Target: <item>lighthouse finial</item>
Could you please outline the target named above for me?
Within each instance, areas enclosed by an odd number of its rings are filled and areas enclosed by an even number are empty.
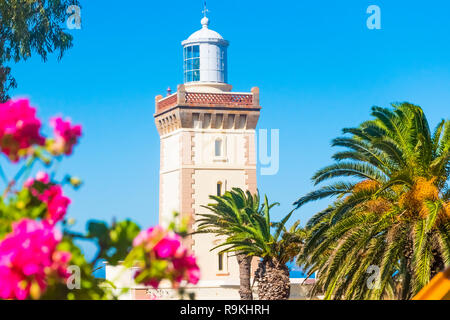
[[[207,10],[207,5],[206,0],[204,2],[204,10],[202,11],[204,15],[204,16],[201,21],[201,23],[203,27],[204,28],[208,28],[209,22],[209,18],[207,16],[207,12],[209,12],[208,8]]]
[[[210,11],[207,9],[207,1],[205,0],[204,3],[204,10],[201,12],[203,13],[205,18],[207,17],[207,13]]]

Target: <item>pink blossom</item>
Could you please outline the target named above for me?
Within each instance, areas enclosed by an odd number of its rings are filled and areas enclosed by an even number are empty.
[[[155,245],[162,239],[164,238],[167,232],[165,229],[159,226],[156,226],[140,232],[133,242],[133,246],[135,246],[144,245],[148,250],[152,250]]]
[[[25,189],[26,188],[30,188],[34,185],[35,181],[38,181],[44,184],[49,184],[50,182],[50,178],[48,174],[48,173],[40,171],[40,172],[37,173],[36,178],[37,179],[31,178],[27,179],[24,184]]]
[[[51,276],[55,276],[59,278],[66,279],[68,275],[67,270],[67,265],[71,258],[70,252],[60,252],[56,249],[62,237],[61,233],[56,230],[47,223],[27,219],[23,219],[13,225],[13,231],[4,238],[0,243],[0,298],[5,299],[17,299],[22,300],[28,298],[33,284],[38,287],[41,293],[47,288],[47,278]]]
[[[12,162],[18,162],[21,156],[25,156],[25,154],[20,154],[20,151],[24,151],[34,145],[42,145],[45,143],[45,139],[40,135],[41,122],[36,116],[36,109],[30,106],[29,100],[25,99],[21,99],[19,100],[11,100],[0,105],[0,146],[1,152],[8,156]]]
[[[181,250],[182,251],[181,241],[181,237],[176,234],[172,232],[168,232],[161,227],[160,226],[156,226],[140,232],[138,236],[134,239],[133,244],[134,246],[138,246],[142,244],[148,249],[154,251],[157,258],[163,259],[168,258],[173,256]]]
[[[142,246],[148,255],[147,260],[147,264],[152,269],[152,263],[155,259],[168,262],[168,268],[163,273],[144,280],[143,284],[158,288],[160,281],[164,279],[168,279],[172,280],[173,286],[178,287],[183,280],[193,284],[197,284],[200,278],[200,271],[195,258],[182,243],[182,238],[174,232],[168,231],[159,226],[141,232],[133,241],[133,247]],[[135,278],[141,274],[141,270],[135,274]]]
[[[200,279],[200,269],[197,267],[188,270],[188,282],[195,285],[198,284],[198,283]]]
[[[49,189],[45,190],[42,194],[38,196],[39,200],[47,204],[48,212],[47,222],[53,225],[62,220],[66,214],[69,205],[70,205],[71,201],[69,198],[64,196],[61,186],[57,185],[52,185]]]
[[[133,241],[133,246],[137,247],[149,241],[155,228],[149,228],[148,230],[144,230],[139,233],[135,238]]]
[[[71,260],[72,256],[70,252],[60,251],[55,251],[53,254],[52,259],[53,257],[53,262],[51,268],[52,270],[56,271],[57,275],[61,278],[65,279],[69,277],[71,275],[70,274],[67,270],[67,266]]]
[[[186,277],[188,282],[193,284],[197,284],[200,278],[200,270],[197,264],[196,259],[193,255],[187,255],[187,256],[174,260],[174,267],[182,276]]]
[[[82,136],[82,129],[81,125],[76,125],[72,126],[71,122],[69,119],[65,121],[60,117],[55,118],[51,119],[51,126],[54,128],[55,140],[52,151],[57,154],[62,154],[71,155],[73,150],[74,145],[78,144],[78,139]]]
[[[188,282],[194,284],[194,285],[198,283],[200,279],[200,269],[197,264],[196,259],[194,256],[191,256],[187,258],[188,261],[186,266],[187,268],[188,278]]]
[[[178,250],[181,246],[181,237],[175,234],[169,234],[164,238],[162,239],[155,245],[154,250],[156,254],[157,258],[164,259],[171,257],[173,257]]]
[[[36,176],[36,180],[45,184],[49,184],[50,182],[50,178],[48,174],[48,173],[41,171],[39,172],[38,172]]]
[[[24,183],[24,187],[27,188],[31,188],[33,185],[35,181],[35,179],[33,178],[28,178]]]
[[[30,178],[24,183],[24,187],[30,189],[32,195],[47,205],[48,216],[47,216],[46,220],[49,224],[53,225],[57,223],[63,219],[67,212],[68,207],[72,201],[68,197],[64,196],[62,188],[60,185],[50,185],[51,180],[48,174],[44,172],[39,172],[36,177],[36,179]],[[46,185],[46,189],[41,192],[37,189],[33,187],[36,181],[40,182]]]
[[[158,289],[159,285],[161,281],[160,279],[152,278],[149,279],[143,282],[144,285],[153,287],[154,289]],[[141,271],[137,271],[134,277],[135,278],[136,278],[143,272]]]

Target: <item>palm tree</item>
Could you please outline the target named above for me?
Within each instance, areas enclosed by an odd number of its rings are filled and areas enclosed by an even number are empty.
[[[258,257],[262,259],[259,264],[256,274],[256,279],[258,282],[258,297],[262,300],[287,300],[290,295],[290,283],[289,270],[286,264],[293,260],[299,253],[305,238],[305,233],[299,226],[300,222],[296,222],[288,231],[286,228],[286,224],[292,215],[294,211],[290,212],[280,223],[271,223],[270,214],[270,210],[279,203],[269,204],[266,196],[265,201],[259,210],[251,214],[245,224],[238,224],[233,227],[234,233],[228,237],[226,241],[216,248],[225,247],[227,252],[239,252],[249,257]],[[271,233],[271,228],[274,228],[274,233]]]
[[[362,124],[357,128],[343,129],[344,134],[351,134],[334,140],[331,145],[346,148],[332,156],[337,163],[319,170],[312,179],[317,184],[336,178],[349,177],[348,181],[340,181],[329,184],[299,199],[295,204],[298,208],[309,202],[334,196],[335,201],[330,207],[316,214],[307,224],[310,235],[299,258],[301,264],[312,273],[319,272],[316,290],[324,290],[326,299],[391,299],[395,298],[410,299],[424,287],[436,273],[450,263],[450,191],[448,185],[450,170],[450,121],[442,120],[432,134],[429,128],[428,122],[421,108],[410,103],[392,104],[393,109],[372,107],[373,119]],[[372,281],[368,272],[374,272],[376,281]]]
[[[299,227],[301,221],[297,221],[288,231],[284,226],[290,216],[289,214],[278,226],[270,243],[270,250],[266,252],[262,252],[261,248],[256,247],[255,254],[266,255],[260,263],[257,271],[258,291],[258,295],[261,300],[287,300],[290,295],[290,282],[289,269],[287,263],[292,262],[301,250],[306,238],[306,234],[305,230]]]
[[[236,236],[237,231],[236,226],[244,225],[248,224],[252,216],[259,210],[260,202],[259,194],[252,195],[249,191],[245,192],[235,187],[231,192],[227,192],[222,196],[211,196],[209,197],[217,202],[203,207],[213,212],[209,214],[199,214],[197,233],[213,233],[220,237],[224,237],[226,239],[230,237]],[[253,296],[251,286],[251,265],[252,257],[237,251],[236,255],[239,267],[240,277],[240,288],[239,293],[242,300],[253,300]]]

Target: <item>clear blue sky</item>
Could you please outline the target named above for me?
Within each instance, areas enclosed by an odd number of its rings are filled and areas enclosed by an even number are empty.
[[[450,117],[450,2],[446,0],[414,1],[409,0],[283,1],[267,1],[209,0],[211,27],[231,42],[229,54],[229,81],[236,91],[249,91],[252,86],[260,86],[262,111],[259,128],[280,130],[280,172],[274,176],[257,178],[261,193],[267,193],[271,201],[281,202],[282,206],[275,210],[273,219],[278,219],[289,211],[297,198],[312,189],[310,179],[314,171],[330,163],[330,140],[339,135],[343,127],[355,126],[368,118],[371,105],[388,106],[390,102],[407,101],[423,106],[433,128],[439,120]],[[68,172],[82,177],[86,185],[77,192],[67,191],[73,200],[69,215],[77,219],[76,229],[83,230],[87,220],[92,218],[104,220],[132,218],[144,228],[156,224],[158,215],[159,159],[159,138],[153,122],[154,97],[182,82],[182,54],[181,41],[200,28],[202,1],[130,1],[82,0],[82,30],[73,30],[74,46],[59,63],[53,55],[45,65],[37,57],[13,66],[13,73],[20,86],[12,94],[29,96],[42,118],[47,119],[54,114],[64,114],[83,125],[85,134],[73,157],[64,162],[59,172]],[[368,30],[366,8],[372,4],[380,5],[382,15],[382,30]],[[305,222],[313,213],[328,204],[323,202],[307,206],[296,213],[295,217]]]

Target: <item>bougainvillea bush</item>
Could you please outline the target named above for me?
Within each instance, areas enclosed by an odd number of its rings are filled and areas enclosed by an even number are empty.
[[[28,99],[19,99],[0,104],[0,177],[3,182],[4,188],[0,196],[0,299],[114,299],[113,291],[114,285],[95,278],[93,274],[99,262],[104,261],[114,266],[123,261],[126,267],[138,267],[135,277],[135,282],[157,288],[162,280],[170,280],[175,288],[181,289],[185,283],[197,284],[200,274],[195,258],[183,244],[187,224],[173,224],[167,229],[158,226],[141,232],[137,224],[129,220],[109,224],[99,221],[88,221],[86,233],[72,232],[72,220],[68,216],[68,211],[71,201],[65,194],[63,188],[69,186],[76,189],[81,186],[81,179],[67,175],[60,181],[55,180],[55,166],[66,157],[71,156],[82,135],[82,126],[73,125],[70,120],[57,117],[50,120],[50,126],[53,130],[53,137],[42,136],[42,123],[36,115],[36,109],[32,107]],[[95,258],[91,261],[87,261],[77,244],[81,240],[94,242],[98,248]],[[17,174],[10,180],[3,169],[8,162],[17,168]],[[32,177],[33,168],[38,165],[44,169]]]

